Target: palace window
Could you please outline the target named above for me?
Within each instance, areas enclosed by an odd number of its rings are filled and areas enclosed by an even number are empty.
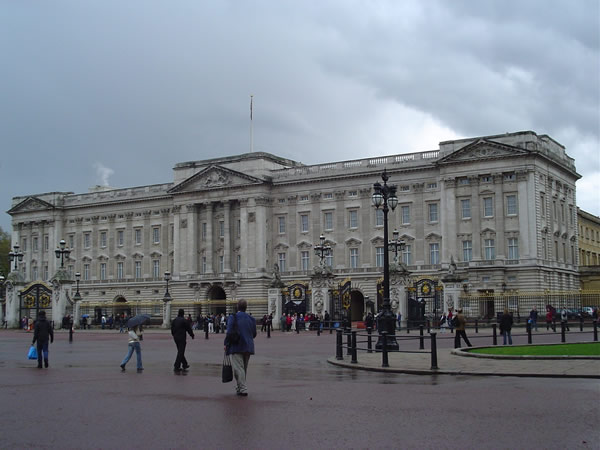
[[[430,264],[434,265],[435,264],[439,264],[439,243],[431,243],[430,245],[429,243],[430,253]]]
[[[160,260],[156,259],[154,260],[153,261],[153,276],[156,280],[157,279],[161,278],[160,265]]]
[[[411,245],[410,244],[406,244],[403,251],[402,252],[402,262],[406,265],[411,265],[412,263]]]
[[[117,242],[119,247],[123,246],[124,244],[124,231],[122,230],[118,230],[117,233]]]
[[[285,216],[280,216],[276,219],[278,219],[278,233],[280,234],[284,234],[286,231],[286,227]]]
[[[140,245],[142,242],[142,230],[139,228],[138,228],[134,230],[134,239],[135,245]]]
[[[410,206],[408,205],[403,205],[405,206],[401,206],[401,224],[406,225],[410,224]]]
[[[123,262],[117,262],[117,279],[122,280],[120,279],[124,279],[124,266]]]
[[[429,218],[429,222],[438,222],[439,218],[438,217],[438,204],[436,203],[429,203],[428,206]]]
[[[358,228],[358,211],[356,210],[350,210],[349,213],[349,228]]]
[[[100,279],[102,280],[106,280],[106,263],[100,263]]]
[[[142,272],[141,261],[135,261],[135,265],[134,263],[135,269],[135,278],[138,279],[142,278]]]
[[[506,214],[509,215],[516,215],[517,213],[517,199],[516,195],[507,195],[506,198]]]
[[[300,217],[301,232],[308,232],[309,230],[309,216],[306,214],[301,214]]]
[[[357,248],[351,248],[350,251],[350,267],[353,268],[358,268],[359,266],[359,253]]]
[[[485,239],[484,241],[484,245],[485,259],[488,260],[494,260],[495,258],[495,243],[494,239]]]
[[[483,200],[484,217],[493,217],[494,213],[493,208],[493,198],[491,197],[485,197]]]
[[[464,240],[463,242],[462,240],[463,248],[463,260],[464,262],[468,262],[472,260],[472,241],[470,240]]]
[[[285,272],[286,270],[286,253],[278,253],[278,260],[279,268],[280,272]]]
[[[331,212],[325,212],[324,215],[324,229],[328,231],[334,230],[333,229],[333,213]]]
[[[471,217],[470,199],[463,199],[460,201],[461,207],[461,215],[462,219],[470,219]]]
[[[376,247],[376,254],[375,263],[376,267],[383,267],[384,265],[384,248],[382,247]]]
[[[83,237],[84,243],[84,247],[85,249],[89,249],[91,246],[91,244],[90,233],[85,233]]]
[[[378,208],[379,209],[375,209],[375,226],[379,227],[384,225],[384,214],[383,210]]]
[[[107,233],[106,231],[102,231],[101,233],[100,231],[100,246],[101,248],[105,248],[107,245]]]
[[[153,230],[153,243],[155,244],[159,244],[160,242],[160,228],[158,227],[154,227]]]
[[[511,260],[518,260],[519,258],[519,251],[518,238],[509,238],[508,241],[508,259]]]
[[[309,252],[307,251],[302,251],[301,254],[301,266],[303,271],[305,271],[309,270],[309,261],[310,263],[309,256]]]

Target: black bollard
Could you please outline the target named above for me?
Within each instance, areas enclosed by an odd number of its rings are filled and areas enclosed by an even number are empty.
[[[69,342],[72,342],[73,340],[73,327],[71,326],[69,330]]]
[[[320,336],[321,334],[321,324],[320,320],[318,321],[317,322],[317,336]]]
[[[352,336],[352,356],[351,363],[357,364],[357,343],[356,336],[357,332],[355,331],[353,331],[351,332]]]
[[[209,335],[208,326],[205,326],[205,339],[209,339]]]
[[[346,332],[347,336],[347,355],[351,355],[352,348],[351,337],[351,331],[349,328]]]
[[[427,325],[427,333],[429,334],[431,331],[431,323],[429,319],[428,319],[426,323]]]
[[[580,316],[580,331],[583,332],[583,330],[584,320],[582,316]]]
[[[528,322],[526,325],[527,334],[528,338],[528,344],[532,344],[532,338],[531,327],[531,323]]]
[[[342,344],[343,340],[342,335],[342,330],[338,329],[337,331],[336,329],[336,359],[339,360],[343,360],[343,351]]]
[[[431,333],[431,370],[436,370],[438,369],[437,360],[437,348],[436,337],[436,333],[434,332],[435,333]]]
[[[424,349],[424,329],[423,325],[420,325],[419,328],[420,332],[419,345],[419,349]]]
[[[593,323],[593,338],[595,342],[598,341],[598,335],[597,324],[597,320],[594,320]]]
[[[267,324],[267,338],[271,338],[271,324],[269,324],[271,323]]]
[[[556,332],[556,321],[553,317],[552,324],[552,328],[553,332]]]
[[[493,345],[496,346],[497,344],[497,324],[492,324],[493,336]]]
[[[561,321],[561,342],[564,343],[566,342],[565,329],[565,323]]]
[[[332,324],[333,323],[329,322],[329,329],[331,335],[333,331],[333,329]]]
[[[372,329],[370,328],[367,329],[368,336],[367,345],[368,349],[368,353],[372,353]]]
[[[382,334],[382,367],[389,367],[388,353],[387,344],[387,331],[382,331],[381,336]]]
[[[478,333],[478,319],[476,319],[475,322],[475,333]]]

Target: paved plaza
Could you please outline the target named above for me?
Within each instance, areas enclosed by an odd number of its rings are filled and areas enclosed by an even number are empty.
[[[50,350],[50,369],[36,369],[36,362],[25,359],[33,335],[18,330],[0,330],[0,389],[1,419],[0,448],[145,448],[272,449],[307,448],[596,448],[600,437],[600,384],[597,379],[556,377],[482,376],[459,374],[415,374],[355,370],[332,365],[327,360],[335,355],[335,334],[273,332],[269,340],[263,332],[256,338],[256,355],[251,359],[248,375],[249,397],[235,397],[233,384],[221,384],[222,334],[211,334],[209,341],[199,332],[194,341],[188,339],[187,356],[192,368],[186,375],[175,375],[172,370],[176,349],[168,332],[149,328],[142,343],[144,373],[135,372],[135,355],[123,374],[118,367],[127,349],[127,336],[112,330],[76,331],[73,344],[68,342],[68,333],[58,331]],[[446,361],[477,360],[451,355],[451,336],[439,339],[441,371]],[[401,367],[401,353],[389,362],[394,366]],[[401,341],[401,348],[413,348],[415,341]],[[359,360],[365,365],[366,354],[360,353]]]

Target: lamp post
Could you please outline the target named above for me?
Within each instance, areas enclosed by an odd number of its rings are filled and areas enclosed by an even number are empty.
[[[66,243],[64,239],[62,239],[59,244],[59,247],[55,250],[56,258],[60,258],[61,259],[61,263],[60,268],[64,270],[64,259],[65,255],[68,259],[69,254],[72,253],[70,249],[66,248]]]
[[[320,266],[323,267],[324,265],[324,259],[331,254],[331,246],[327,245],[325,245],[325,236],[321,234],[320,237],[320,244],[314,246],[315,254],[317,256],[320,258]]]
[[[14,260],[14,271],[17,271],[18,267],[18,262],[22,262],[24,254],[21,250],[20,252],[20,248],[19,244],[15,244],[13,247],[13,251],[9,251],[9,257],[11,264]]]
[[[404,240],[399,240],[399,234],[398,230],[394,230],[393,233],[393,238],[392,240],[388,242],[389,249],[394,252],[394,263],[398,265],[398,251],[402,252],[405,248],[406,244]]]
[[[165,302],[165,313],[163,319],[163,323],[162,328],[168,328],[170,324],[171,310],[171,302],[172,298],[169,292],[169,281],[172,279],[170,271],[165,271],[164,275],[164,279],[166,283],[166,290],[163,299],[164,304]]]
[[[73,322],[70,328],[70,341],[72,341],[72,331],[74,326],[78,327],[80,315],[79,312],[79,303],[82,299],[79,289],[79,287],[81,276],[80,272],[75,272],[76,284],[76,292],[73,297],[73,301],[75,304],[75,309],[72,320]]]
[[[396,186],[386,184],[389,178],[385,170],[382,175],[383,185],[378,182],[374,183],[372,198],[373,205],[377,208],[382,208],[384,215],[384,258],[383,309],[382,313],[378,319],[378,329],[379,337],[375,348],[381,350],[383,347],[383,341],[382,332],[387,331],[387,350],[398,350],[399,346],[395,338],[395,318],[391,310],[389,288],[389,252],[388,229],[388,212],[395,209],[398,203],[396,195]]]

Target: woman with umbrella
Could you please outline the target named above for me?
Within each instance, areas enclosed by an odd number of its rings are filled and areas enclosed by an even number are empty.
[[[137,372],[140,373],[143,371],[140,341],[143,340],[143,334],[142,325],[151,318],[147,315],[138,315],[128,320],[127,325],[130,329],[128,335],[129,339],[128,346],[128,352],[120,366],[122,371],[125,371],[125,367],[132,355],[135,349],[137,360]]]

